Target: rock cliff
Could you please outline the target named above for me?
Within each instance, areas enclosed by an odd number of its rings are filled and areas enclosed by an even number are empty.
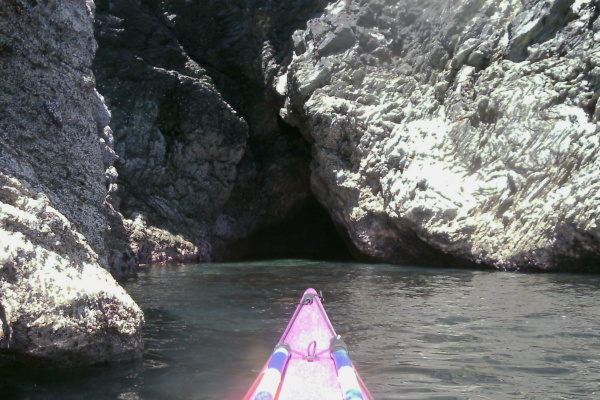
[[[302,244],[332,250],[335,228],[359,256],[382,262],[483,265],[512,270],[598,270],[600,255],[600,188],[598,151],[600,132],[600,3],[596,0],[343,0],[328,3],[320,0],[111,1],[105,0],[3,0],[0,11],[0,362],[54,362],[73,366],[140,356],[142,312],[113,279],[134,276],[138,263],[312,254]]]
[[[95,87],[91,66],[96,46],[93,34],[93,2],[77,0],[46,1],[4,0],[0,5],[0,364],[7,362],[57,363],[66,366],[129,359],[140,355],[143,316],[139,308],[109,274],[109,268],[116,277],[130,276],[138,268],[121,217],[105,200],[116,173],[113,164],[112,134],[108,125],[110,115]]]
[[[147,2],[99,0],[96,33],[100,46],[94,66],[100,87],[113,113],[119,189],[112,195],[114,206],[125,215],[140,259],[223,259],[238,251],[235,244],[262,228],[287,221],[315,197],[323,205],[355,253],[373,260],[398,263],[481,264],[503,269],[594,269],[598,255],[596,158],[598,126],[598,2],[574,0],[488,1],[423,1],[347,0],[338,2],[235,0],[206,3],[178,1]]]
[[[600,2],[587,0],[426,1],[342,0],[329,4],[321,17],[309,21],[305,29],[294,32],[294,56],[286,72],[276,79],[287,82],[286,105],[281,114],[287,123],[298,127],[312,146],[311,188],[339,224],[344,226],[357,249],[377,260],[398,263],[431,262],[448,265],[452,261],[488,265],[501,269],[570,270],[598,270],[600,251],[600,198],[599,161],[600,108],[597,103],[600,92]]]
[[[298,132],[282,122],[277,113],[285,99],[273,88],[273,80],[284,61],[290,62],[291,34],[312,15],[319,15],[324,2],[315,0],[274,2],[254,0],[199,2],[174,1],[152,2],[98,0],[97,6],[96,36],[100,45],[94,65],[99,91],[105,96],[113,117],[111,124],[115,134],[119,191],[113,197],[115,206],[127,218],[132,229],[135,246],[142,262],[166,260],[215,260],[242,257],[247,253],[239,242],[261,229],[290,219],[311,202],[309,179],[310,148]]]

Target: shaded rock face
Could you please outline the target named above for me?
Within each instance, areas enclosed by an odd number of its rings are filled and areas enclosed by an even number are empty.
[[[178,1],[118,1],[99,0],[97,4],[96,35],[99,47],[94,65],[99,91],[105,96],[113,117],[111,123],[115,136],[119,190],[112,197],[113,204],[126,217],[141,263],[161,260],[221,260],[230,258],[229,245],[263,228],[290,218],[295,211],[311,201],[309,178],[310,148],[298,132],[281,121],[277,112],[284,102],[275,81],[283,64],[289,63],[291,54],[291,34],[310,18],[320,14],[324,5],[322,1],[292,1],[272,2],[252,0],[200,2]]]
[[[281,116],[312,142],[312,190],[338,223],[344,226],[356,248],[378,260],[397,263],[432,262],[448,265],[451,259],[494,266],[501,269],[598,270],[600,252],[598,159],[600,120],[600,37],[599,2],[586,0],[469,1],[355,1],[331,2],[321,17],[308,21],[307,28],[294,33],[294,55],[287,72],[287,100]]]
[[[6,174],[28,182],[47,195],[58,210],[72,221],[98,255],[102,266],[112,269],[116,276],[128,276],[135,273],[135,265],[128,261],[133,255],[124,231],[119,235],[120,216],[105,204],[107,188],[116,172],[113,167],[114,157],[112,132],[108,126],[110,115],[101,97],[95,89],[95,80],[90,67],[96,47],[91,27],[93,3],[80,4],[76,2],[43,4],[34,2],[12,0],[3,3],[1,8],[0,65],[1,70],[0,121],[1,142],[0,167]]]
[[[361,255],[353,254],[346,244],[344,232],[340,232],[330,219],[328,213],[316,200],[316,198],[305,204],[296,212],[292,213],[290,218],[279,223],[259,230],[227,246],[229,260],[240,260],[291,259],[307,259],[327,261],[353,261]]]
[[[66,366],[129,359],[140,355],[142,312],[107,272],[110,268],[116,277],[133,275],[137,266],[120,216],[105,201],[115,171],[113,166],[112,133],[107,126],[110,116],[95,86],[91,65],[96,45],[93,35],[93,1],[38,1],[4,0],[0,4],[0,362],[54,362]]]

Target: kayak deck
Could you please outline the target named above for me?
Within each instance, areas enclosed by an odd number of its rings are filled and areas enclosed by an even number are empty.
[[[319,296],[314,289],[308,289],[304,295],[281,338],[280,343],[243,400],[317,400],[362,399],[367,400],[372,398],[348,358],[342,370],[332,356],[332,340],[343,343],[336,334],[323,307]]]

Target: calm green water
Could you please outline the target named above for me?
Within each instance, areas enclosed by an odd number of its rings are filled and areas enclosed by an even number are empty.
[[[0,399],[100,399],[136,400],[141,399],[240,399],[250,385],[278,339],[304,290],[310,286],[323,291],[326,309],[335,328],[346,339],[355,365],[376,399],[600,399],[600,275],[530,275],[468,270],[443,270],[377,265],[344,264],[292,261],[279,261],[247,264],[227,264],[156,266],[142,272],[138,280],[125,284],[126,288],[145,311],[147,322],[145,333],[146,351],[142,361],[125,365],[58,371],[20,369],[0,370]]]

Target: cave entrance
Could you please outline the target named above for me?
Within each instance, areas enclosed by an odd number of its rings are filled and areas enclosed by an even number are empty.
[[[245,261],[283,259],[303,259],[344,262],[355,261],[345,241],[342,237],[328,213],[313,196],[292,216],[279,224],[262,229],[232,245],[231,255],[235,254],[235,261]]]

